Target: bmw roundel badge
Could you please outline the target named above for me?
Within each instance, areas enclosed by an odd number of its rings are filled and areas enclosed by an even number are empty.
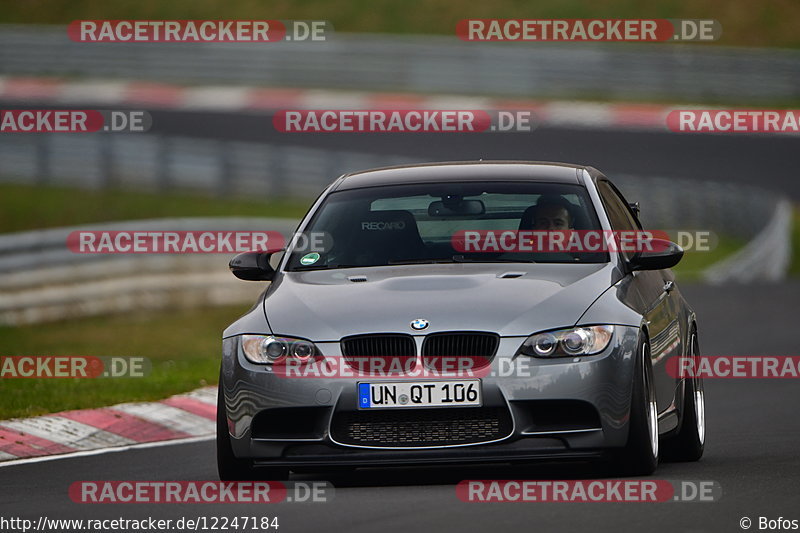
[[[429,321],[425,319],[419,318],[414,320],[410,324],[412,329],[417,330],[423,330],[429,327]]]

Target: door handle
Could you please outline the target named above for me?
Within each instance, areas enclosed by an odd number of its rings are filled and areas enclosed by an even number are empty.
[[[671,281],[666,281],[663,290],[668,293],[672,291],[673,290],[675,286],[674,281],[669,280]]]

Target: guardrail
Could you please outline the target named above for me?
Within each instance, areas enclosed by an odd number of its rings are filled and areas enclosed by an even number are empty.
[[[791,203],[785,199],[781,199],[778,204],[768,224],[743,248],[731,256],[712,266],[704,272],[702,278],[709,283],[718,284],[734,281],[747,283],[760,280],[773,281],[778,281],[784,278],[791,260],[792,251],[791,246],[792,210]]]
[[[27,324],[135,310],[231,304],[252,302],[263,288],[258,284],[239,281],[228,272],[227,264],[232,254],[136,254],[114,255],[73,253],[67,246],[67,235],[76,230],[94,231],[156,230],[171,231],[276,231],[288,238],[294,231],[298,221],[272,218],[227,218],[219,217],[145,220],[80,226],[0,235],[0,324],[12,325]]]
[[[324,186],[337,176],[345,172],[374,167],[415,162],[419,160],[406,156],[388,156],[372,153],[341,150],[314,149],[298,146],[269,145],[260,143],[130,134],[44,134],[4,134],[0,143],[0,179],[11,179],[26,183],[55,184],[94,188],[111,186],[155,190],[193,190],[225,195],[310,197],[318,194]]]
[[[265,44],[228,43],[178,44],[148,43],[79,43],[68,40],[65,26],[24,26],[0,25],[0,74],[17,74],[125,78],[196,83],[249,84],[289,87],[539,97],[698,100],[746,99],[753,103],[800,98],[800,53],[789,50],[765,50],[684,44],[495,43],[464,42],[453,36],[415,36],[352,34],[333,34],[327,42],[281,42]]]

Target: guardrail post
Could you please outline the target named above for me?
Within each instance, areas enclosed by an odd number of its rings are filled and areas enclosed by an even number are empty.
[[[157,138],[155,160],[156,188],[161,191],[167,190],[171,184],[169,163],[170,163],[170,143],[168,137],[158,136]]]
[[[50,182],[52,177],[51,166],[51,147],[47,134],[35,134],[35,156],[36,160],[35,165],[35,179],[38,184],[46,184]]]
[[[219,172],[217,182],[218,193],[223,196],[230,195],[232,190],[233,174],[234,171],[232,159],[233,161],[232,146],[225,140],[219,142],[217,151],[220,159],[219,168]]]
[[[99,140],[99,158],[98,162],[100,178],[100,186],[107,189],[114,185],[116,181],[114,174],[114,156],[111,136],[103,133],[97,133]]]
[[[269,160],[267,163],[267,171],[266,178],[269,183],[269,194],[274,197],[286,196],[288,188],[286,181],[288,179],[287,172],[287,160],[286,155],[278,145],[272,145],[269,150]]]

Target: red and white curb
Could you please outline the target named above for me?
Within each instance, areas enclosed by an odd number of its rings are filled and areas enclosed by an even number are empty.
[[[70,411],[30,418],[0,421],[0,461],[12,461],[17,459],[57,455],[128,446],[139,444],[213,436],[215,429],[217,387],[206,387],[189,393],[177,395],[158,402],[125,403],[103,408]]]
[[[153,82],[92,80],[74,81],[52,78],[30,77],[0,77],[0,99],[7,102],[42,103],[49,105],[133,106],[187,110],[269,112],[287,109],[437,109],[534,110],[540,124],[567,127],[666,130],[666,117],[674,107],[653,104],[607,103],[490,98],[449,95],[424,95],[405,93],[350,92],[325,90],[231,86],[185,86]],[[693,106],[681,106],[685,109]]]

